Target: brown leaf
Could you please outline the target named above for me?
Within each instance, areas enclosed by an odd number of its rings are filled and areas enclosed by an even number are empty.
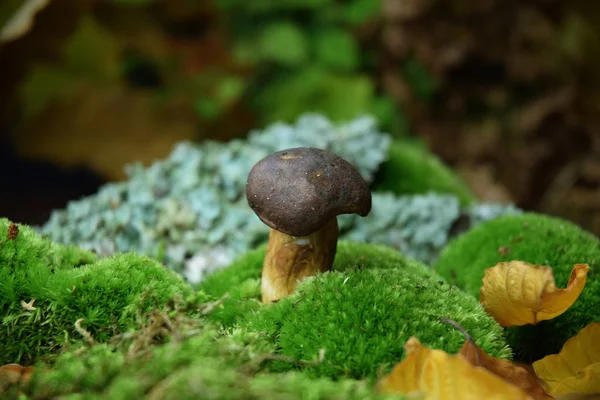
[[[10,388],[16,386],[20,386],[24,385],[28,383],[34,370],[34,367],[24,367],[18,364],[7,364],[0,367],[0,395],[5,392]]]
[[[517,386],[527,393],[535,400],[546,400],[553,398],[547,394],[536,376],[532,374],[525,369],[508,361],[492,357],[488,355],[478,346],[471,340],[467,339],[464,344],[459,353],[465,357],[471,364],[485,368],[499,377]]]
[[[441,321],[449,324],[455,327],[463,333],[465,337],[465,341],[459,353],[461,355],[474,366],[482,367],[508,382],[520,388],[535,400],[546,400],[553,399],[545,391],[537,377],[524,368],[509,361],[500,359],[490,356],[476,344],[468,332],[461,326],[453,320],[442,318]]]

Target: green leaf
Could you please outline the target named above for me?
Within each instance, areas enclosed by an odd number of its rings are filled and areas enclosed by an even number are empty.
[[[194,105],[195,111],[202,117],[207,120],[214,120],[218,118],[222,113],[223,109],[222,105],[219,101],[214,98],[207,97],[197,99]]]
[[[239,99],[246,89],[246,85],[243,79],[237,76],[227,76],[223,78],[218,87],[217,93],[217,97],[220,102],[225,105],[229,105]]]
[[[318,33],[316,37],[315,49],[317,60],[327,66],[334,68],[348,70],[352,70],[357,68],[359,60],[359,52],[357,44],[353,36],[347,31],[340,29],[328,29]]]
[[[395,103],[393,99],[390,96],[386,95],[375,98],[370,105],[369,111],[378,120],[380,129],[384,131],[389,132],[396,137],[401,137],[409,135],[411,133],[409,120],[399,107]]]
[[[339,121],[351,119],[362,113],[366,113],[373,98],[374,89],[370,78],[363,75],[334,73],[320,67],[314,66],[283,77],[274,81],[261,92],[256,99],[257,104],[265,118],[266,122],[273,122],[278,120],[291,121],[305,112],[321,112],[331,119]]]
[[[290,22],[276,22],[265,28],[261,35],[259,45],[260,52],[263,59],[290,66],[296,66],[306,61],[308,56],[308,46],[306,38],[303,31],[297,26]]]
[[[363,23],[372,18],[376,17],[380,14],[381,10],[381,0],[354,0],[344,7],[344,19],[349,23],[353,25],[359,25]]]

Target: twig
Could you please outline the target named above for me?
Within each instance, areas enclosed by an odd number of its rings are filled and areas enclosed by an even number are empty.
[[[319,356],[317,360],[310,361],[298,360],[291,357],[282,355],[274,354],[267,354],[259,357],[251,361],[239,368],[240,371],[244,371],[250,373],[255,370],[258,370],[263,363],[267,361],[278,361],[287,362],[299,367],[310,367],[319,365],[324,362],[325,356],[325,349],[321,348],[319,351]]]
[[[474,345],[477,365],[481,365],[479,353],[478,349],[471,335],[459,324],[455,321],[451,319],[443,317],[439,319],[442,322],[451,325],[460,331],[465,337],[468,342]]]
[[[85,319],[81,318],[74,323],[75,328],[79,334],[83,336],[86,341],[91,345],[95,345],[95,341],[92,336],[91,333],[81,326],[81,324],[84,320]]]

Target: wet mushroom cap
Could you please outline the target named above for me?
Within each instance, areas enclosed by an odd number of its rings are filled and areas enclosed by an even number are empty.
[[[315,148],[300,147],[276,152],[259,161],[250,171],[246,186],[246,194],[249,205],[264,223],[274,229],[292,236],[308,236],[321,228],[330,220],[341,214],[358,214],[365,217],[371,210],[371,194],[368,184],[352,164],[331,152]]]

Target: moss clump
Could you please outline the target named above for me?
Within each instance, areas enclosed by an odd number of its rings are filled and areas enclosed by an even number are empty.
[[[376,176],[374,184],[374,190],[381,191],[390,191],[397,194],[420,194],[430,192],[455,194],[463,205],[474,203],[475,198],[464,182],[449,167],[442,163],[440,159],[429,151],[422,145],[412,141],[392,141],[388,151],[388,159],[381,166]]]
[[[227,326],[231,326],[238,321],[239,317],[247,312],[257,309],[261,303],[260,282],[266,245],[262,245],[256,249],[245,254],[234,261],[231,265],[212,274],[199,284],[199,289],[216,298],[220,297],[228,293],[230,297],[223,303],[227,306],[214,311],[210,317],[214,320]],[[338,244],[333,270],[346,269],[354,266],[366,269],[391,269],[400,267],[421,269],[421,264],[405,257],[396,250],[386,246],[352,242],[341,240]]]
[[[174,335],[166,344],[149,346],[136,352],[116,350],[107,344],[99,344],[86,349],[66,353],[58,357],[50,368],[41,368],[33,375],[31,383],[23,389],[28,398],[54,398],[68,396],[90,399],[130,399],[147,398],[156,400],[173,398],[184,399],[310,399],[390,399],[399,397],[378,395],[374,391],[372,386],[362,382],[347,380],[312,379],[298,372],[271,374],[265,372],[264,361],[273,348],[260,348],[251,345],[252,335],[240,333],[227,336],[222,335],[219,329],[201,318],[196,318],[193,324],[182,330],[175,317],[173,324],[180,335],[194,335],[183,340],[177,340]],[[142,335],[128,348],[134,348],[147,339]]]
[[[9,240],[9,221],[3,218],[0,222],[0,318],[2,322],[0,348],[0,364],[9,363],[29,364],[34,360],[52,355],[65,346],[83,338],[74,324],[81,318],[80,326],[90,332],[98,342],[105,341],[115,334],[132,329],[136,326],[136,311],[151,308],[154,303],[163,304],[175,296],[186,296],[192,293],[191,287],[178,276],[151,259],[131,253],[119,255],[99,260],[92,254],[72,247],[53,244],[37,234],[27,226],[19,225],[17,236]]]
[[[598,238],[569,222],[556,218],[530,213],[525,214],[506,216],[484,223],[453,241],[442,253],[435,269],[454,284],[478,298],[485,269],[503,261],[520,260],[535,264],[549,265],[553,268],[557,286],[566,287],[573,266],[577,263],[587,263],[590,267],[585,288],[579,298],[569,310],[557,318],[537,324],[509,329],[509,341],[519,359],[526,361],[536,360],[548,354],[557,353],[567,339],[573,336],[582,328],[589,323],[600,320],[600,311],[597,306],[600,293],[600,280],[598,276],[600,265],[600,242]]]
[[[307,376],[334,378],[375,378],[380,371],[387,372],[404,356],[403,345],[410,336],[415,335],[426,345],[452,352],[458,351],[464,341],[462,334],[451,327],[438,321],[442,317],[448,317],[460,323],[489,354],[505,358],[511,356],[501,329],[485,312],[476,300],[458,289],[445,284],[442,278],[422,264],[404,257],[395,250],[381,246],[340,241],[333,271],[307,280],[300,285],[296,294],[277,303],[257,307],[253,312],[237,314],[240,329],[260,333],[265,341],[277,347],[280,354],[303,360],[315,359],[322,347],[326,352],[324,362],[304,369]],[[225,270],[220,271],[203,283],[202,288],[219,297],[227,288],[219,282],[226,282],[233,291],[241,285],[260,276],[264,252],[264,248],[247,255]],[[291,364],[274,362],[272,367],[276,372],[291,369]]]

